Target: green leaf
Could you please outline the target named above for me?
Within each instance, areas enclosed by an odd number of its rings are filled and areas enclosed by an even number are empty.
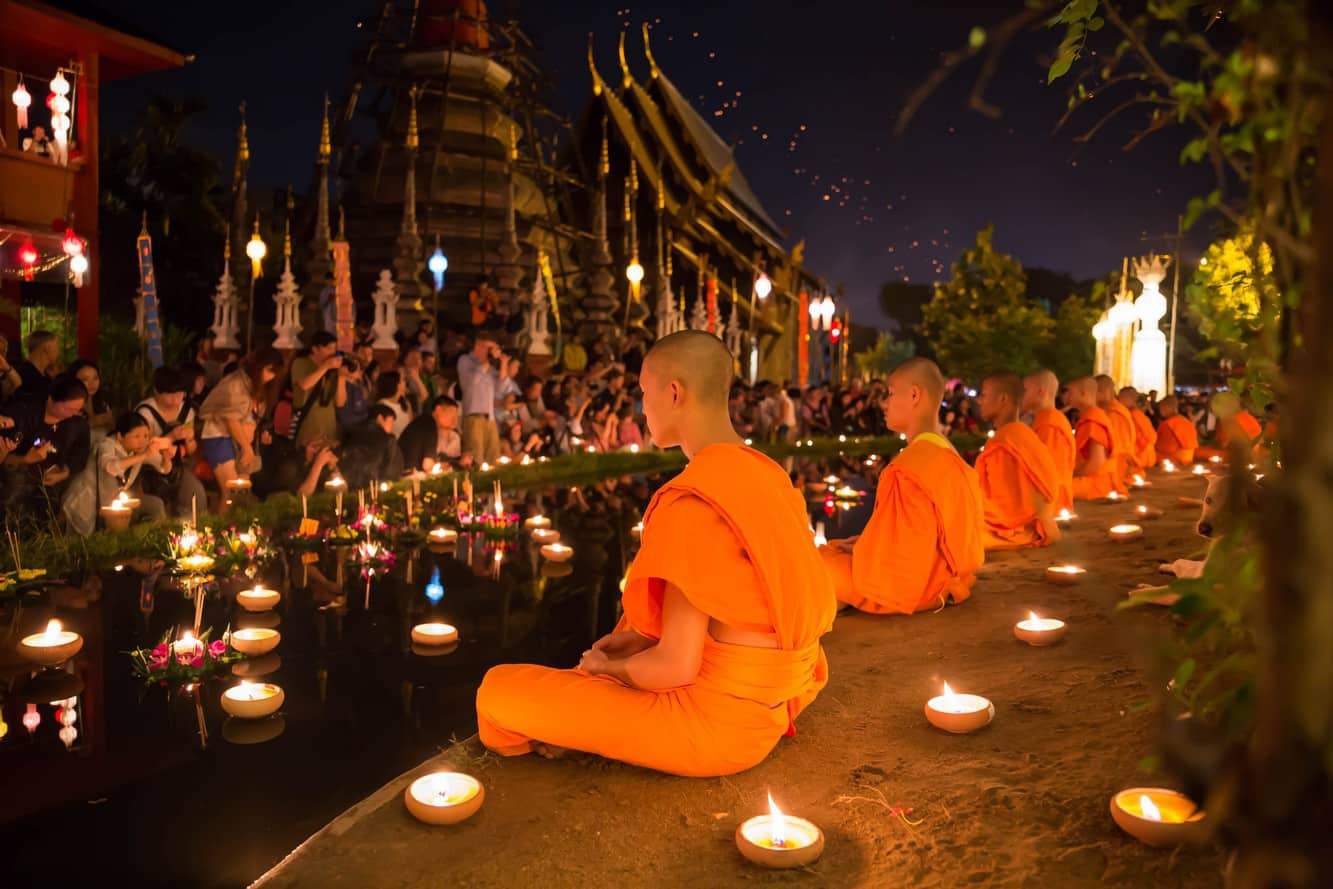
[[[1200,162],[1205,158],[1208,150],[1208,140],[1204,137],[1200,137],[1192,140],[1183,147],[1181,151],[1179,161],[1181,165]]]
[[[1101,30],[1105,23],[1104,19],[1099,16],[1095,16],[1090,18],[1087,24],[1088,31],[1095,32]]]
[[[1182,690],[1188,683],[1194,674],[1197,664],[1193,658],[1188,658],[1179,664],[1173,678],[1174,688],[1178,691]]]
[[[1053,82],[1066,74],[1070,69],[1074,60],[1074,55],[1071,51],[1057,58],[1051,65],[1048,71],[1048,84]]]
[[[969,33],[968,42],[970,47],[975,50],[981,48],[986,43],[987,37],[986,30],[976,25]]]

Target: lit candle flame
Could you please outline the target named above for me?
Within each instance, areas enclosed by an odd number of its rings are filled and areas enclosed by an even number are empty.
[[[785,834],[785,817],[774,801],[769,791],[768,798],[770,817],[769,825],[770,841],[774,847],[782,847],[786,845]]]
[[[443,471],[442,463],[436,462],[432,466],[431,471],[430,471],[432,475],[441,475]]]
[[[1029,611],[1029,620],[1034,623],[1038,622],[1040,620],[1034,611]]]
[[[953,697],[955,694],[946,681],[943,684],[943,697]]]
[[[825,526],[823,522],[816,523],[816,526],[814,532],[814,544],[818,547],[822,547],[828,543],[825,532]]]
[[[1161,812],[1149,796],[1145,794],[1141,794],[1139,800],[1142,816],[1146,819],[1157,822],[1162,821]]]
[[[490,466],[488,462],[483,462],[480,467],[480,472],[487,472],[490,470]]]
[[[497,518],[503,517],[503,504],[502,499],[499,493],[497,493],[494,506],[495,514]]]
[[[1145,484],[1145,479],[1141,475],[1135,474],[1133,477],[1133,483],[1138,486]]]
[[[62,631],[62,625],[59,620],[55,620],[53,619],[48,622],[44,635],[49,639],[56,639]]]

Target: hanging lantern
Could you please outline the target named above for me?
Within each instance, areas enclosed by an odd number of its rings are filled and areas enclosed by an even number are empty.
[[[89,263],[87,258],[83,253],[79,253],[72,256],[69,263],[73,286],[79,288],[83,286],[83,279],[89,268]]]
[[[262,277],[262,261],[266,255],[267,248],[259,233],[259,219],[256,215],[252,236],[246,245],[246,255],[252,260],[252,274],[254,278]]]
[[[754,286],[754,291],[759,300],[762,301],[766,299],[770,293],[772,288],[772,284],[769,278],[765,273],[761,272],[755,281]]]
[[[37,705],[33,703],[28,703],[26,711],[21,721],[24,726],[30,734],[34,733],[40,724],[42,719],[40,714],[37,709]]]
[[[71,104],[68,98],[58,95],[54,95],[49,104],[52,111],[56,114],[63,115],[67,115],[71,108]]]
[[[1120,299],[1111,308],[1108,316],[1111,323],[1117,326],[1123,326],[1131,324],[1138,320],[1138,314],[1132,301],[1128,299]]]
[[[444,275],[448,268],[448,262],[447,258],[440,247],[437,242],[434,252],[428,261],[428,268],[434,277],[435,287],[437,292],[442,290],[444,285]]]
[[[72,257],[83,253],[83,242],[76,234],[72,228],[67,228],[64,238],[62,242],[62,247],[66,255]]]
[[[21,130],[28,128],[28,110],[32,102],[32,98],[21,79],[11,96],[13,102],[16,107],[17,127]]]
[[[626,269],[626,277],[630,284],[632,297],[636,302],[639,298],[640,292],[640,286],[645,274],[644,269],[637,257],[633,257]]]
[[[34,267],[39,258],[39,254],[35,246],[30,242],[26,242],[19,250],[19,259],[23,266],[23,276],[25,280],[32,282],[34,274]]]
[[[52,93],[58,96],[66,96],[69,94],[71,87],[68,81],[64,76],[63,71],[58,71],[54,78],[51,80],[49,85]]]

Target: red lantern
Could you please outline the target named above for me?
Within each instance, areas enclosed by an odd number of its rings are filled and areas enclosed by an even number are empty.
[[[832,323],[830,331],[830,340],[835,343],[839,341],[842,332],[840,320],[835,319]]]
[[[19,258],[24,267],[24,279],[32,281],[34,272],[33,268],[39,257],[38,251],[32,243],[28,242],[23,245],[19,251]]]
[[[66,255],[71,257],[83,253],[83,242],[76,234],[72,228],[66,228],[65,235],[62,244],[63,249]]]

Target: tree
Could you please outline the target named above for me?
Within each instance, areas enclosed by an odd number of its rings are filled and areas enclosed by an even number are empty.
[[[1046,347],[1055,325],[1042,307],[1030,303],[1025,299],[1026,280],[1020,263],[993,248],[993,225],[978,232],[975,246],[968,248],[952,267],[952,279],[936,287],[932,300],[923,309],[922,331],[929,340],[946,374],[974,382],[999,369],[1026,374],[1039,368],[1038,352]]]
[[[1086,375],[1092,371],[1095,358],[1096,345],[1090,331],[1103,310],[1103,300],[1094,294],[1083,295],[1072,293],[1062,300],[1053,318],[1052,335],[1044,347],[1038,350],[1041,365],[1052,371],[1063,381]]]
[[[890,332],[880,332],[873,347],[856,353],[854,357],[859,371],[863,376],[878,377],[887,376],[895,367],[916,354],[915,345],[910,341],[897,340]]]
[[[894,323],[896,335],[900,338],[910,337],[918,354],[928,352],[930,346],[920,334],[924,307],[932,300],[932,289],[929,285],[899,281],[889,281],[880,286],[879,303],[881,311]]]

